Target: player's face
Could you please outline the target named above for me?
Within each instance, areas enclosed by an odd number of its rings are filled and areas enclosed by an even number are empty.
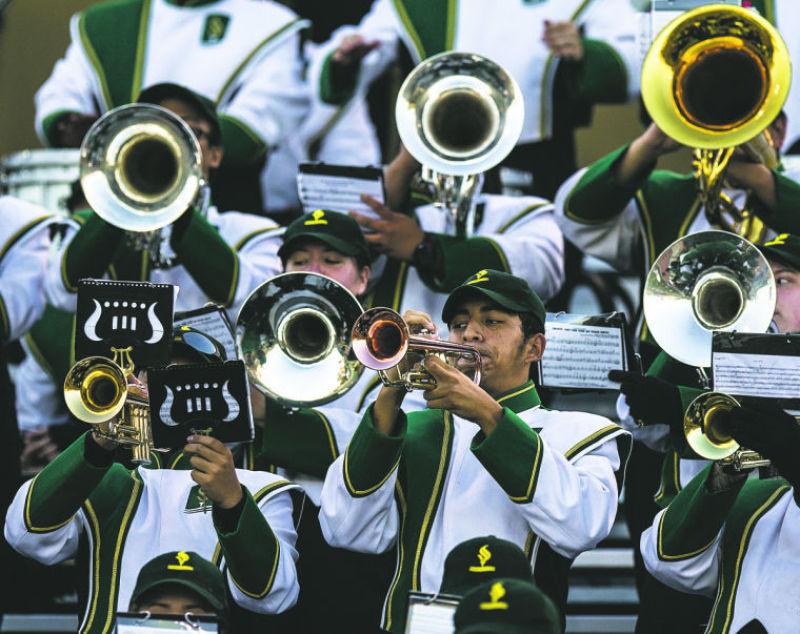
[[[154,615],[182,615],[190,612],[196,615],[214,615],[214,612],[209,611],[203,600],[195,593],[190,590],[171,585],[165,587],[162,592],[155,592],[133,608],[138,612],[149,612]]]
[[[369,275],[369,267],[359,267],[355,257],[345,255],[322,242],[314,241],[309,241],[303,243],[288,256],[286,263],[285,272],[310,272],[324,275],[340,283],[356,296],[360,296],[365,292]]]
[[[795,333],[800,332],[800,272],[780,263],[774,261],[770,263],[777,284],[777,302],[773,318],[778,328],[781,333]]]
[[[449,325],[449,339],[454,342],[467,344],[477,348],[481,356],[481,386],[491,394],[496,394],[521,384],[527,380],[530,364],[538,359],[543,349],[543,336],[535,335],[527,340],[524,339],[519,315],[501,310],[497,305],[482,299],[464,301],[455,314]]]
[[[177,99],[165,99],[160,105],[180,117],[189,127],[193,132],[198,141],[202,156],[202,167],[204,178],[208,180],[210,171],[219,167],[222,159],[222,148],[218,146],[213,146],[209,143],[211,131],[211,125],[187,104]]]

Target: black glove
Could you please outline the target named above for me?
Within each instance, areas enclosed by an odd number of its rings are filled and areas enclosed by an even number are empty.
[[[620,392],[625,395],[631,417],[639,423],[648,424],[667,424],[671,427],[682,427],[683,412],[680,394],[676,385],[655,377],[645,376],[633,371],[611,370],[608,375],[609,380],[620,383]]]
[[[781,475],[798,490],[800,485],[800,426],[792,415],[788,414],[775,404],[770,402],[764,402],[734,409],[728,412],[718,413],[720,424],[742,447],[756,451],[771,461]]]

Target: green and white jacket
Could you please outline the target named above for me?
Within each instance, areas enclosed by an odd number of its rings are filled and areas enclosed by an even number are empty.
[[[116,612],[127,610],[138,572],[147,561],[167,551],[192,550],[219,566],[226,574],[229,591],[237,605],[254,613],[273,614],[288,610],[296,601],[299,589],[295,565],[297,558],[292,499],[288,492],[296,486],[270,473],[237,469],[237,477],[246,489],[243,509],[234,532],[225,532],[216,526],[212,512],[183,512],[197,504],[197,489],[187,461],[180,454],[172,468],[140,468],[130,471],[118,463],[103,468],[94,466],[85,458],[85,436],[80,437],[39,474],[20,488],[6,516],[5,537],[15,550],[48,566],[75,557],[80,571],[80,633],[112,632]]]
[[[393,632],[403,632],[408,591],[438,592],[445,557],[454,546],[476,536],[492,534],[518,544],[530,558],[537,584],[563,607],[566,601],[568,569],[577,554],[595,547],[610,532],[616,513],[618,493],[630,444],[629,434],[605,418],[580,412],[560,412],[543,409],[532,381],[496,399],[504,408],[503,418],[491,436],[485,437],[476,424],[434,408],[401,415],[397,435],[389,437],[375,431],[370,406],[347,448],[329,469],[323,490],[320,522],[325,539],[333,546],[376,554],[397,547],[397,566],[385,601],[382,627]]]
[[[305,103],[298,31],[308,25],[286,7],[270,1],[254,2],[247,0],[196,0],[181,6],[167,0],[111,0],[97,3],[73,17],[70,27],[72,43],[36,95],[36,128],[43,143],[53,144],[53,124],[65,111],[92,115],[101,114],[115,107],[135,101],[142,90],[157,83],[170,82],[183,85],[215,102],[219,110],[227,162],[250,161],[262,154],[267,147],[276,145],[298,124],[303,112],[296,102]]]
[[[667,507],[656,516],[652,525],[642,534],[641,549],[647,570],[664,584],[681,591],[714,597],[714,602],[706,632],[710,634],[736,632],[756,618],[769,633],[796,632],[800,621],[800,529],[800,509],[792,488],[781,478],[762,480],[750,478],[726,491],[711,494],[705,487],[711,466],[707,466]]]
[[[416,64],[433,55],[447,51],[460,51],[480,54],[500,64],[516,79],[522,91],[525,104],[524,124],[519,143],[530,143],[552,137],[553,129],[555,79],[562,66],[542,41],[545,21],[574,21],[583,31],[584,60],[565,73],[565,100],[556,105],[560,112],[578,103],[623,102],[638,92],[639,64],[635,41],[637,14],[628,0],[511,0],[503,3],[501,11],[493,0],[377,0],[358,26],[345,26],[336,31],[327,45],[331,53],[347,35],[358,33],[368,41],[379,41],[379,47],[363,59],[357,81],[334,83],[330,73],[330,54],[322,56],[309,73],[310,81],[319,86],[321,99],[333,103],[340,103],[356,90],[364,90],[397,56],[397,44],[401,40]]]

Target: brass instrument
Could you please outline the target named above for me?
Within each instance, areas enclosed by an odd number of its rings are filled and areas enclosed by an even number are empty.
[[[436,205],[450,211],[452,220],[464,226],[472,205],[472,199],[478,188],[482,173],[498,164],[515,146],[522,129],[524,113],[523,98],[516,81],[499,64],[475,54],[458,52],[445,52],[426,59],[409,74],[400,88],[395,107],[395,117],[400,138],[410,153],[423,165],[422,179],[433,185],[437,197]]]
[[[474,347],[411,334],[407,324],[397,312],[388,308],[373,308],[364,312],[353,327],[352,338],[353,352],[360,362],[370,369],[377,370],[384,385],[391,387],[401,387],[408,390],[417,389],[426,390],[434,388],[436,384],[434,377],[424,368],[423,362],[427,356],[434,355],[471,377],[476,384],[480,383],[481,371],[481,360],[479,352]]]
[[[85,197],[92,209],[110,224],[132,233],[129,240],[137,250],[149,250],[152,261],[159,262],[161,235],[158,230],[171,224],[200,199],[204,190],[201,149],[192,131],[182,119],[162,107],[148,104],[130,104],[113,109],[98,119],[86,134],[80,150],[80,166],[81,182]]]
[[[710,4],[686,12],[668,24],[656,37],[645,58],[642,71],[642,97],[652,119],[667,135],[687,146],[695,148],[695,168],[707,214],[713,223],[725,227],[721,211],[734,215],[729,228],[756,241],[763,232],[763,223],[746,211],[740,212],[722,191],[725,170],[736,146],[745,146],[748,154],[772,168],[778,158],[765,138],[757,139],[779,114],[788,95],[791,77],[791,64],[786,46],[777,30],[766,20],[752,11],[732,5]]]
[[[348,391],[360,377],[363,368],[351,354],[350,332],[362,310],[358,301],[344,286],[325,276],[312,273],[292,272],[273,277],[254,290],[241,307],[236,323],[236,336],[250,380],[259,390],[282,404],[292,407],[308,407],[330,402]]]
[[[88,357],[79,361],[69,370],[64,383],[64,397],[68,408],[76,418],[94,426],[97,434],[123,445],[130,446],[132,451],[132,461],[137,464],[150,464],[150,451],[154,450],[150,426],[148,393],[145,387],[127,382],[133,367],[118,362],[123,358],[118,353],[131,352],[128,348],[123,350],[115,350],[115,361],[101,356]]]
[[[743,448],[715,422],[715,418],[719,413],[729,411],[740,406],[739,402],[731,396],[718,392],[705,392],[694,399],[684,414],[684,432],[688,446],[700,456],[709,460],[715,460],[730,466],[738,471],[771,465],[770,461],[755,451]]]
[[[772,320],[776,303],[776,287],[773,274],[767,260],[756,247],[743,238],[725,231],[706,231],[692,234],[674,242],[659,255],[647,275],[643,295],[643,311],[647,326],[658,344],[671,356],[686,364],[703,368],[711,365],[711,340],[713,331],[766,332]]]

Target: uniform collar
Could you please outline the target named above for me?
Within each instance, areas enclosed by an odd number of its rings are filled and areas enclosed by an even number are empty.
[[[537,407],[541,405],[541,401],[538,395],[535,385],[532,380],[528,380],[527,382],[517,387],[500,394],[495,400],[501,405],[508,408],[515,413],[519,413]]]

